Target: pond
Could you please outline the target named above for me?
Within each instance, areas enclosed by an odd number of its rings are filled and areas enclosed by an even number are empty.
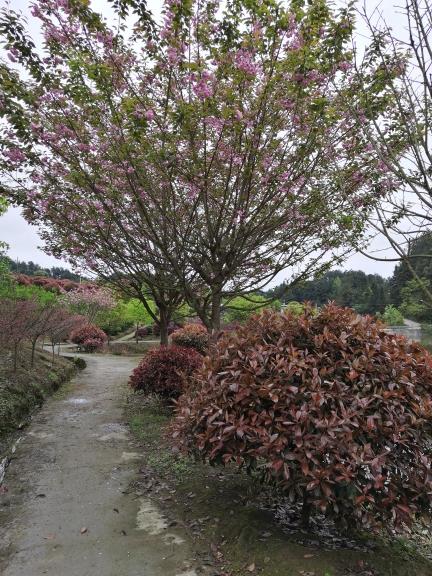
[[[431,351],[432,351],[432,326],[426,325],[413,327],[409,326],[394,326],[385,330],[390,333],[399,334],[405,336],[411,340],[420,342],[424,347]]]

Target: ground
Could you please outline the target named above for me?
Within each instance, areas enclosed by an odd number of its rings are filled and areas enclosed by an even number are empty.
[[[196,543],[211,549],[214,557],[219,560],[219,573],[232,576],[252,574],[263,576],[432,576],[432,562],[424,556],[432,551],[430,527],[422,541],[423,547],[420,554],[418,539],[402,537],[393,538],[379,537],[353,532],[352,527],[346,535],[340,535],[333,525],[322,517],[317,519],[309,533],[300,532],[299,515],[289,505],[259,483],[257,479],[238,472],[235,468],[220,468],[198,463],[172,449],[169,432],[169,411],[153,399],[135,398],[128,405],[127,411],[132,430],[142,441],[142,451],[146,456],[146,466],[141,468],[137,481],[139,492],[156,499],[164,510],[184,523],[194,535]]]
[[[170,410],[158,402],[126,391],[127,377],[140,358],[108,355],[86,355],[87,368],[49,399],[22,434],[0,494],[0,573],[4,576],[200,576],[259,574],[263,576],[431,576],[432,566],[406,539],[394,539],[391,544],[382,540],[351,534],[340,541],[323,526],[317,525],[314,534],[305,534],[291,528],[284,508],[260,496],[262,489],[258,482],[233,469],[212,468],[183,456],[172,447],[167,432]]]
[[[59,394],[47,401],[25,432],[7,472],[5,483],[8,491],[0,496],[0,573],[4,576],[163,576],[192,575],[192,560],[187,535],[178,529],[170,528],[155,504],[145,497],[138,498],[127,489],[135,474],[137,454],[134,449],[129,432],[122,422],[122,386],[138,358],[95,356],[87,357],[88,367]]]

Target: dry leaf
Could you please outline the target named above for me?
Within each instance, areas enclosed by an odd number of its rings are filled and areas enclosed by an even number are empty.
[[[81,534],[84,534],[88,532],[88,529],[86,527],[82,527],[80,531]]]
[[[255,564],[256,563],[253,563],[249,565],[247,569],[250,572],[254,572],[256,567]]]

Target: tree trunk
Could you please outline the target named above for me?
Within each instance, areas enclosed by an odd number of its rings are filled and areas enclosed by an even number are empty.
[[[32,341],[31,358],[31,365],[33,368],[34,364],[35,350],[37,339]]]
[[[218,290],[213,293],[212,298],[211,321],[211,335],[213,340],[217,340],[216,339],[220,331],[221,325],[221,311],[222,299],[221,292],[222,291]]]
[[[159,317],[160,339],[160,345],[168,345],[168,331],[169,315],[167,309],[164,307],[159,307]]]

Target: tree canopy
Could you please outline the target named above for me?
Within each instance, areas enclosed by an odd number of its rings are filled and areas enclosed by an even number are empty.
[[[86,3],[79,0],[38,0],[31,11],[39,22],[44,36],[44,55],[38,53],[19,15],[8,9],[0,17],[0,30],[11,62],[0,64],[0,81],[3,89],[1,115],[7,125],[2,129],[0,162],[6,194],[26,207],[27,219],[41,226],[48,251],[85,267],[147,303],[147,290],[159,309],[158,321],[165,324],[184,298],[210,330],[219,329],[222,300],[264,287],[283,268],[297,281],[322,271],[360,242],[367,211],[386,188],[387,176],[380,168],[378,159],[358,130],[358,118],[346,107],[347,96],[353,92],[352,53],[349,42],[353,21],[351,8],[336,11],[324,0],[284,4],[268,0],[248,2],[165,2],[161,25],[134,6],[133,28],[126,24],[128,2],[115,3],[120,24],[114,29]]]

